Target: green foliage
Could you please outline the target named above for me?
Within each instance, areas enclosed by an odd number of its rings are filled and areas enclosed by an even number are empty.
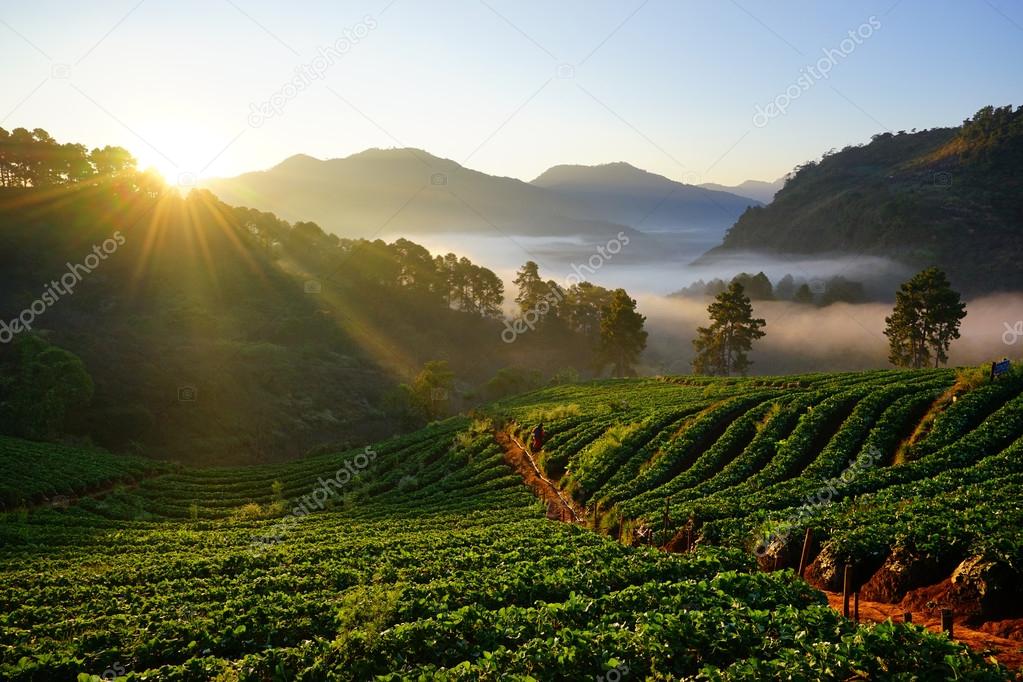
[[[486,384],[485,388],[488,399],[497,400],[505,397],[530,391],[541,386],[544,381],[540,370],[517,367],[507,367],[499,370]]]
[[[533,261],[527,261],[517,273],[513,282],[520,290],[514,301],[519,305],[520,314],[535,313],[542,320],[549,315],[556,316],[556,306],[555,291],[552,286],[543,280],[540,275],[537,263]]]
[[[599,347],[597,361],[599,367],[611,366],[611,372],[613,377],[623,377],[635,375],[634,365],[645,348],[648,334],[643,328],[646,318],[636,311],[636,301],[630,298],[625,290],[617,289],[612,294],[611,300],[606,307],[601,310]]]
[[[772,283],[762,271],[755,275],[751,275],[747,273],[741,273],[733,278],[729,284],[737,283],[742,286],[743,290],[750,299],[754,301],[763,300],[772,300],[775,298]]]
[[[59,144],[41,127],[30,131],[24,128],[17,128],[9,132],[0,127],[0,187],[39,187],[80,182],[92,179],[108,180],[113,178],[137,176],[135,160],[125,148],[108,146],[88,152],[83,145],[70,143]]]
[[[752,343],[766,334],[761,330],[767,324],[762,318],[754,318],[750,298],[745,295],[743,285],[734,280],[727,290],[718,295],[708,308],[712,324],[708,327],[698,327],[698,335],[693,344],[697,354],[692,363],[694,373],[729,376],[734,371],[744,376],[752,363],[748,359],[747,353],[752,349]]]
[[[890,350],[889,361],[896,366],[917,368],[926,367],[933,356],[935,367],[947,361],[947,351],[952,341],[959,338],[959,328],[962,320],[966,315],[966,307],[959,294],[952,289],[944,272],[933,267],[919,273],[902,285],[896,296],[896,303],[892,315],[886,318],[885,334],[889,339]]]
[[[405,425],[418,425],[447,416],[453,399],[454,383],[455,375],[449,368],[447,361],[433,360],[427,362],[410,383],[400,385],[393,395],[391,409],[404,417]]]
[[[61,166],[56,153],[62,148],[42,130],[0,134],[0,309],[19,312],[43,294],[47,281],[71,281],[68,269],[119,232],[125,239],[96,272],[77,281],[73,298],[50,306],[34,323],[48,341],[81,358],[95,383],[95,401],[85,410],[74,410],[62,424],[44,425],[0,418],[0,432],[80,434],[109,449],[147,452],[163,458],[207,464],[278,462],[297,457],[325,443],[365,443],[447,412],[409,414],[406,401],[391,399],[400,377],[417,371],[426,359],[445,358],[470,393],[484,399],[482,387],[501,367],[524,366],[547,375],[569,367],[590,372],[592,339],[564,329],[511,344],[501,341],[503,285],[496,273],[452,254],[436,255],[408,240],[341,239],[309,221],[289,222],[267,212],[224,204],[208,191],[198,189],[184,196],[149,185],[122,150],[101,147],[91,153],[73,144],[74,165]],[[86,169],[72,170],[84,157]]]
[[[139,480],[152,474],[170,469],[169,465],[145,458],[113,455],[97,449],[63,446],[26,441],[14,438],[0,437],[0,468],[5,474],[0,480],[0,509],[8,510],[27,503],[48,504],[60,509],[74,495],[108,488],[118,481]]]
[[[761,573],[742,549],[705,546],[713,542],[745,544],[756,529],[786,529],[792,512],[863,449],[890,443],[907,427],[906,412],[952,386],[952,371],[926,370],[743,379],[618,380],[550,387],[494,406],[521,424],[542,413],[551,433],[548,448],[584,478],[594,500],[634,479],[649,460],[666,475],[643,478],[654,488],[595,513],[599,529],[629,535],[661,522],[665,497],[671,497],[669,534],[692,513],[698,520],[699,549],[684,555],[632,547],[577,526],[549,521],[492,438],[492,421],[455,418],[373,445],[371,460],[363,450],[320,454],[286,465],[233,468],[161,468],[103,497],[82,496],[61,508],[33,501],[0,522],[1,677],[15,681],[101,675],[119,662],[138,679],[580,679],[626,668],[635,679],[911,678],[1005,679],[1008,673],[944,637],[901,625],[858,626],[827,607],[821,594],[787,572]],[[858,473],[812,521],[840,557],[883,554],[900,542],[953,561],[979,552],[1015,572],[1020,565],[1023,379],[1015,377],[970,391],[941,417],[924,443],[934,441],[918,460],[896,467],[879,465]],[[55,488],[132,463],[109,455],[0,438],[0,453],[11,491],[31,482]],[[347,480],[330,498],[346,500],[280,516],[264,513],[277,498],[311,501],[329,480]],[[280,540],[255,548],[252,540],[275,533]],[[357,467],[355,479],[336,476]]]
[[[70,415],[88,405],[93,395],[93,381],[80,358],[68,351],[50,344],[38,336],[27,334],[17,338],[5,359],[0,354],[0,369],[4,370],[0,378],[0,423],[6,434],[38,439],[53,438],[64,431],[65,421]]]
[[[748,250],[803,254],[824,253],[872,254],[892,258],[917,269],[938,265],[969,294],[1023,289],[1023,269],[1018,267],[1023,251],[1017,199],[1023,187],[1018,171],[1023,155],[1023,107],[988,107],[981,109],[960,127],[878,134],[867,144],[851,146],[796,168],[769,206],[749,208],[728,232],[716,255]]]
[[[814,300],[814,296],[809,287],[808,284],[804,283],[798,287],[793,297],[793,302],[805,305],[813,304]]]

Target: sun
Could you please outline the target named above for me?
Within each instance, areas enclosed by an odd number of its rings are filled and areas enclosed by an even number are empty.
[[[161,121],[145,126],[145,132],[140,132],[141,144],[136,146],[136,156],[139,168],[156,170],[168,185],[186,190],[195,186],[208,175],[209,170],[221,156],[226,144],[217,134],[200,126],[179,122]]]

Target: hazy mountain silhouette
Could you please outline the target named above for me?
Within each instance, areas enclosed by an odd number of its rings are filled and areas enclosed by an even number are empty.
[[[736,186],[730,186],[713,183],[703,183],[699,186],[710,190],[727,192],[750,198],[766,205],[773,200],[774,196],[785,184],[785,176],[772,182],[757,180],[747,180]]]
[[[414,235],[450,232],[566,237],[605,238],[629,227],[653,231],[714,230],[717,240],[751,202],[746,198],[678,183],[623,163],[600,166],[556,166],[531,183],[485,174],[415,148],[371,149],[345,158],[321,160],[305,155],[296,155],[268,170],[208,181],[204,185],[228,203],[271,211],[288,220],[311,220],[338,235],[369,237],[380,233]]]
[[[531,183],[586,206],[593,217],[597,216],[641,230],[648,231],[725,230],[750,206],[759,206],[760,202],[734,194],[681,183],[622,162],[595,166],[561,165],[550,168]]]
[[[252,172],[228,179],[213,179],[204,185],[225,201],[270,211],[290,220],[312,220],[330,232],[349,237],[369,237],[383,232],[416,235],[447,232],[500,233],[543,236],[601,235],[618,233],[624,227],[604,221],[571,200],[516,179],[486,175],[417,149],[370,149],[345,158],[321,160],[305,155],[296,155],[266,171]]]

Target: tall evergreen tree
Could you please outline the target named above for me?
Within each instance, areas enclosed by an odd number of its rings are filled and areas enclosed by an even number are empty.
[[[934,367],[947,362],[947,351],[952,340],[958,339],[960,323],[967,313],[959,293],[953,290],[944,272],[933,266],[919,273],[902,285],[896,296],[896,302],[892,315],[886,318],[885,334],[889,339],[890,348],[889,359],[895,366],[919,368],[928,366],[933,356]]]
[[[518,287],[519,292],[515,300],[519,305],[521,314],[531,310],[535,310],[538,304],[547,291],[545,283],[540,276],[537,263],[533,261],[527,261],[517,273],[513,283]]]
[[[752,342],[764,336],[762,329],[766,324],[765,320],[753,317],[752,305],[740,282],[734,280],[725,291],[718,295],[708,308],[712,323],[709,327],[698,327],[698,337],[692,341],[697,353],[692,363],[693,371],[699,374],[730,375],[733,371],[745,375],[751,363],[746,355],[752,349]]]
[[[803,283],[797,289],[793,297],[793,302],[805,305],[809,305],[814,303],[814,295],[807,284]]]
[[[630,297],[624,289],[616,289],[611,296],[610,302],[602,309],[600,323],[600,338],[597,356],[597,360],[600,370],[611,364],[613,377],[635,376],[634,365],[645,348],[648,334],[643,328],[646,317],[636,312],[636,301]]]

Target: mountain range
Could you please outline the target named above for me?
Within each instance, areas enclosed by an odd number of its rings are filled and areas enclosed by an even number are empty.
[[[270,211],[290,221],[309,220],[342,237],[368,237],[383,233],[413,236],[436,233],[510,234],[543,237],[604,238],[622,231],[679,232],[705,232],[716,242],[749,206],[760,206],[760,201],[729,192],[688,185],[621,163],[592,166],[554,166],[531,182],[489,175],[414,148],[371,149],[343,158],[323,160],[296,154],[268,170],[208,181],[203,185],[225,202]]]
[[[768,258],[776,254],[805,254],[882,255],[915,268],[937,265],[949,273],[954,285],[969,293],[1023,290],[1023,201],[1023,181],[1018,172],[1023,163],[1023,108],[987,106],[959,126],[910,132],[887,132],[875,135],[869,143],[845,148],[799,167],[768,206],[749,208],[728,231],[721,245],[699,260],[703,265],[740,253],[754,252]]]

